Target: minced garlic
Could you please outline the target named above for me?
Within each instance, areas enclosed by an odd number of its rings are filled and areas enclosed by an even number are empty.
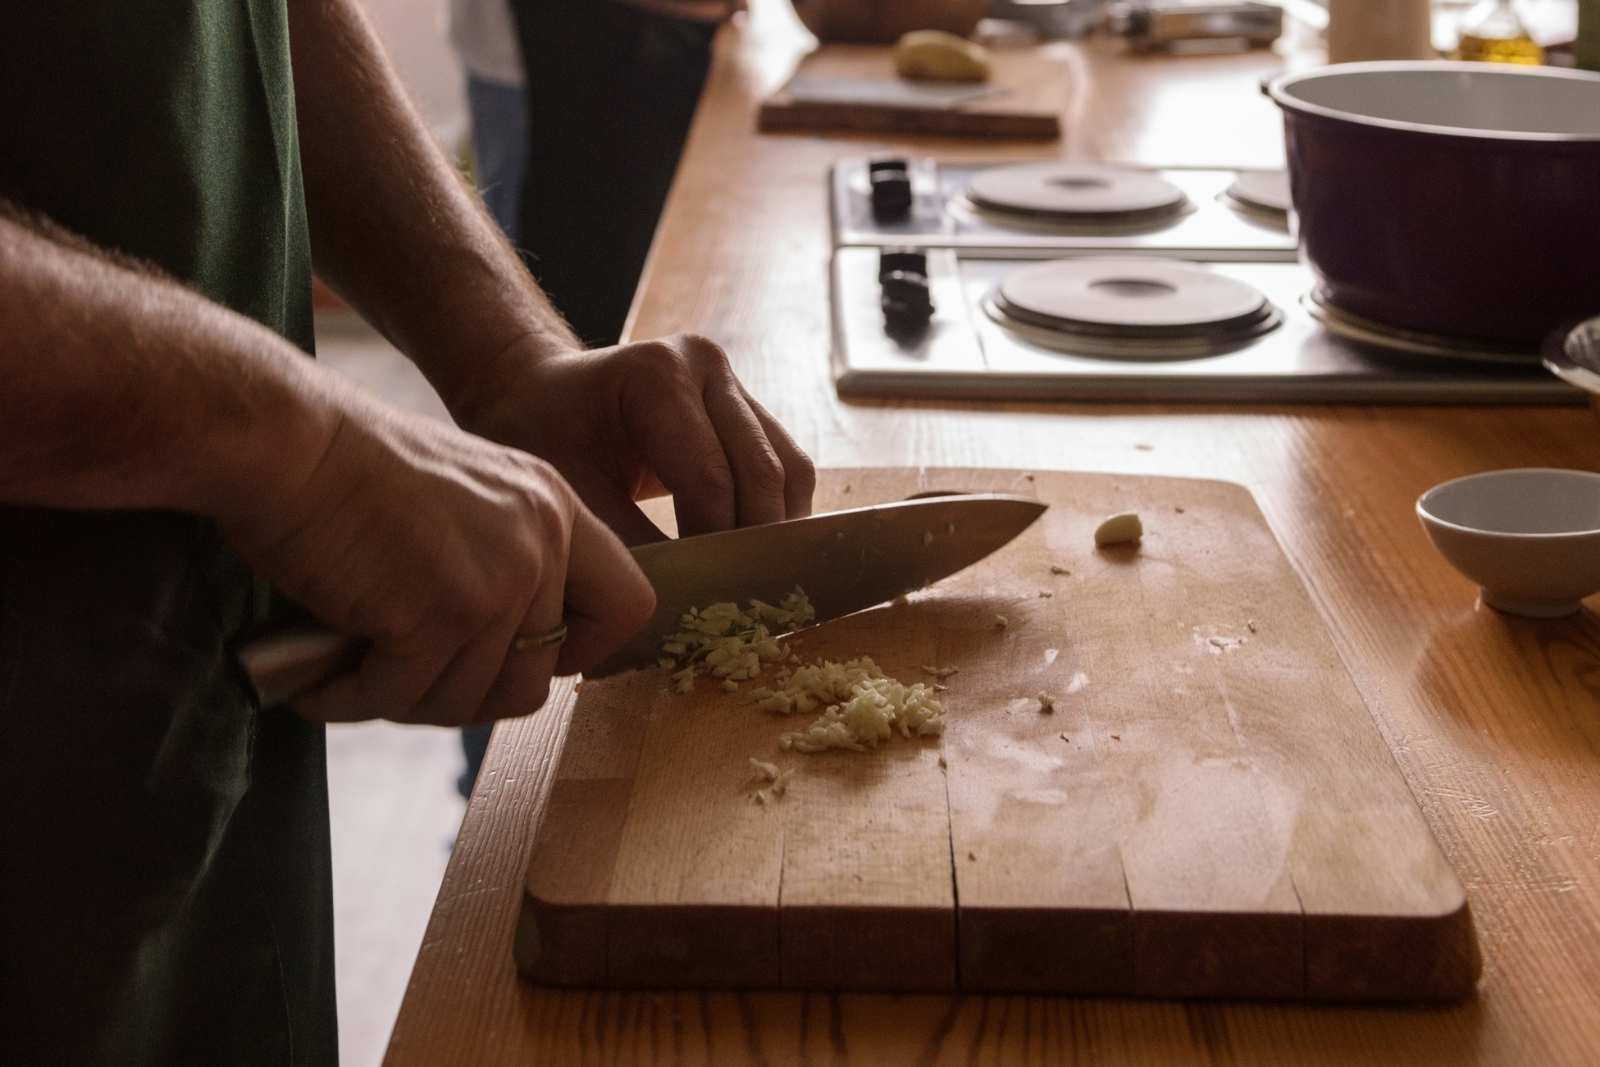
[[[921,683],[906,685],[884,674],[872,659],[863,657],[841,663],[825,661],[795,669],[783,682],[782,690],[766,694],[757,706],[779,714],[813,711],[820,707],[822,712],[806,729],[781,735],[780,748],[808,753],[840,748],[861,751],[892,738],[897,731],[904,738],[938,736],[944,731],[943,709],[929,685]]]
[[[751,795],[754,802],[764,806],[785,795],[789,779],[795,774],[794,770],[780,771],[775,764],[752,757],[749,760],[751,768],[758,777],[767,784],[764,788],[759,788]]]
[[[808,754],[838,748],[862,751],[898,734],[907,738],[938,736],[943,732],[943,711],[932,686],[922,683],[904,684],[888,676],[869,658],[801,664],[793,651],[782,648],[773,634],[790,631],[814,618],[814,611],[803,591],[797,589],[776,606],[753,599],[745,612],[732,603],[719,603],[684,613],[681,630],[662,645],[664,667],[678,669],[671,675],[676,691],[688,693],[701,673],[722,679],[722,689],[736,691],[740,683],[762,676],[765,666],[779,664],[773,685],[752,690],[755,706],[775,714],[820,713],[806,729],[782,734],[779,747]],[[784,793],[790,772],[779,773],[776,765],[753,759],[750,766],[771,785],[754,793],[755,802],[765,804]],[[956,672],[956,668],[922,668],[940,678]]]
[[[697,676],[703,674],[723,680],[723,689],[735,692],[739,683],[762,675],[763,665],[784,659],[786,653],[773,635],[799,628],[816,616],[803,591],[796,589],[775,606],[754,598],[744,611],[730,601],[688,611],[679,619],[682,630],[671,635],[661,646],[661,665],[667,669],[678,668],[672,675],[675,690],[682,693],[690,692]]]

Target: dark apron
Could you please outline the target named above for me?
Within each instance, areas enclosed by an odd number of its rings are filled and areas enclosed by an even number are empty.
[[[322,730],[286,714],[257,714],[226,651],[238,632],[265,613],[265,596],[205,519],[171,513],[72,513],[0,505],[0,990],[0,1063],[326,1064],[337,1061],[325,751]],[[100,245],[146,261],[311,350],[310,265],[283,0],[77,0],[7,6],[0,34],[0,196]]]

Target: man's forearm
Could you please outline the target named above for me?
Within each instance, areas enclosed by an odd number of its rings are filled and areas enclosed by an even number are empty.
[[[80,245],[0,213],[0,441],[0,502],[69,508],[164,508],[228,517],[250,500],[288,492],[312,470],[335,426],[338,383],[275,333],[152,273],[119,264]]]
[[[570,330],[546,301],[479,202],[434,143],[407,98],[354,0],[291,0],[290,21],[302,155],[316,270],[422,368],[458,417],[478,401],[477,391],[494,386],[494,362],[517,341],[532,339],[537,350],[579,347]]]

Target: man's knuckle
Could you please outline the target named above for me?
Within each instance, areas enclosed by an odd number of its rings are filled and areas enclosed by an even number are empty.
[[[701,455],[697,465],[701,471],[701,480],[707,489],[719,495],[732,493],[736,487],[736,480],[732,470],[724,457],[719,454],[714,457],[709,455]]]
[[[519,469],[525,479],[535,482],[541,482],[557,475],[556,469],[548,460],[528,452],[512,449],[508,449],[512,461]]]
[[[781,492],[786,484],[787,476],[784,466],[776,454],[769,450],[763,449],[752,460],[752,476],[755,489],[763,493],[774,494]]]
[[[638,343],[635,347],[637,357],[643,365],[659,371],[669,369],[680,362],[681,354],[678,347],[666,341],[657,339]]]
[[[564,555],[571,539],[575,516],[575,504],[569,500],[547,498],[536,502],[531,518],[524,528],[524,539],[521,546],[523,558],[531,571],[537,572],[550,565],[552,560]]]
[[[708,338],[697,334],[686,334],[685,339],[685,348],[689,355],[702,366],[711,369],[722,370],[730,367],[730,361],[726,352],[720,345]]]
[[[695,369],[687,359],[676,357],[659,361],[656,375],[657,385],[668,395],[698,394],[700,390],[699,379]]]
[[[653,587],[646,581],[641,580],[636,586],[632,617],[628,620],[632,627],[641,627],[652,619],[656,611],[658,600],[657,595]]]
[[[423,625],[424,612],[408,606],[394,608],[375,616],[365,628],[373,642],[381,647],[392,648],[404,648],[414,643],[417,634]]]
[[[810,493],[815,488],[816,480],[816,466],[813,460],[807,455],[803,453],[798,453],[789,464],[787,468],[786,480],[791,487]]]
[[[453,619],[458,622],[475,630],[485,621],[498,615],[503,598],[502,583],[489,581],[484,575],[462,584],[453,600]]]
[[[570,495],[567,484],[559,469],[546,459],[526,453],[517,453],[515,459],[518,469],[518,476],[515,482],[516,505],[524,510],[536,511],[560,504],[564,498]]]

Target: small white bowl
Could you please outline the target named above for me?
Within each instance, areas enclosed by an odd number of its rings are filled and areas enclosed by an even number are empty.
[[[1493,471],[1447,481],[1425,492],[1416,503],[1417,514],[1437,550],[1466,577],[1480,584],[1483,602],[1509,614],[1550,619],[1576,613],[1583,598],[1600,591],[1600,473],[1564,469],[1529,468]]]

